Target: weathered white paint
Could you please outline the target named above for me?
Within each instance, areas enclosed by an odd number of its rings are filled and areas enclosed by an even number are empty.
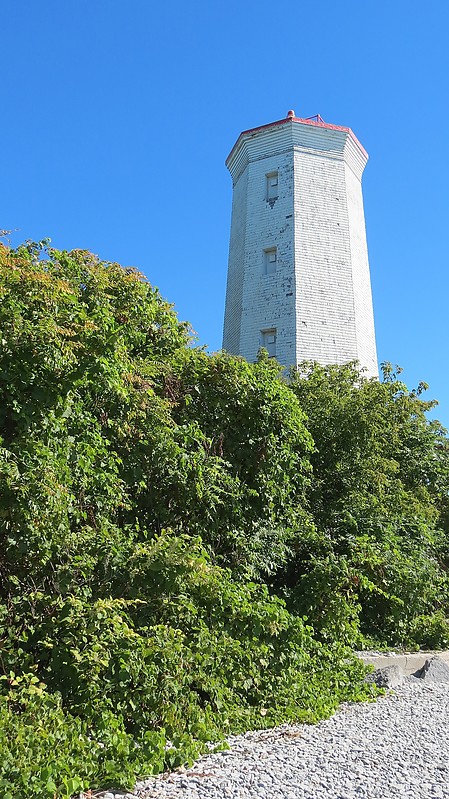
[[[378,376],[371,291],[361,184],[362,173],[367,161],[367,154],[349,129],[301,119],[290,115],[287,119],[241,134],[227,161],[234,185],[223,347],[230,352],[254,361],[266,330],[276,330],[276,357],[285,366],[296,364],[305,359],[327,364],[358,360],[370,376]],[[267,175],[278,173],[278,196],[274,201],[267,198]],[[267,274],[266,253],[276,249],[276,270]]]

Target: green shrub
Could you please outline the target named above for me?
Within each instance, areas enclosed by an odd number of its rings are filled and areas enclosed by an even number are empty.
[[[409,640],[411,645],[417,645],[423,649],[447,649],[449,646],[449,620],[440,610],[431,615],[424,615],[416,616],[413,620],[408,631]]]
[[[164,760],[165,739],[163,733],[149,733],[141,736],[138,744],[124,731],[122,722],[111,713],[103,713],[93,726],[64,710],[57,694],[50,695],[34,675],[26,674],[17,677],[12,674],[8,678],[3,677],[3,691],[0,695],[0,749],[1,755],[0,786],[2,799],[69,799],[74,793],[91,788],[95,784],[124,787],[133,785],[137,773],[151,773],[160,769]]]
[[[447,645],[449,538],[449,448],[444,429],[424,415],[433,405],[405,387],[387,368],[384,382],[365,380],[354,365],[329,368],[307,363],[287,381],[280,366],[263,355],[255,365],[223,353],[210,356],[192,347],[189,327],[139,274],[79,250],[68,253],[28,244],[14,251],[0,246],[0,641],[3,690],[0,695],[0,784],[3,796],[61,799],[82,788],[132,787],[135,777],[190,762],[211,740],[221,746],[225,734],[292,720],[314,721],[331,713],[341,700],[367,698],[373,689],[363,682],[364,666],[351,657],[351,647],[369,639],[396,644]]]
[[[447,513],[449,490],[449,443],[446,432],[437,421],[430,421],[425,414],[437,404],[422,398],[425,384],[410,392],[388,363],[383,368],[383,381],[366,379],[355,364],[332,366],[305,363],[292,373],[291,387],[306,415],[306,424],[315,444],[311,459],[313,470],[309,498],[316,533],[296,542],[288,568],[277,576],[277,588],[287,587],[291,607],[308,615],[312,623],[327,635],[353,635],[353,642],[365,638],[394,646],[405,645],[414,618],[424,613],[430,616],[440,608],[449,613],[447,571],[449,567]]]

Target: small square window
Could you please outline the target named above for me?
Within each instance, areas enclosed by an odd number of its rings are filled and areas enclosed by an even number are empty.
[[[275,328],[261,331],[261,341],[262,345],[267,351],[270,357],[276,357],[276,346],[277,332]]]
[[[271,201],[277,199],[278,195],[278,171],[270,174],[266,175],[266,197],[267,201]]]
[[[277,264],[277,248],[272,248],[264,250],[264,274],[268,275],[276,272]]]

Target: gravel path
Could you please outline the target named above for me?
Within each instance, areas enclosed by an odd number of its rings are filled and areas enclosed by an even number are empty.
[[[432,797],[449,797],[449,684],[409,680],[388,695],[372,703],[343,705],[333,717],[314,726],[303,725],[279,727],[273,730],[249,733],[230,738],[231,750],[203,757],[191,769],[150,779],[137,785],[134,793],[141,799],[356,799],[426,799]]]

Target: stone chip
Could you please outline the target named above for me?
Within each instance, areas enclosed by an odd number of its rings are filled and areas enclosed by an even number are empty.
[[[436,655],[431,658],[426,660],[424,665],[420,671],[414,675],[421,679],[434,682],[440,682],[449,683],[449,665]]]
[[[393,688],[402,684],[404,680],[404,676],[398,665],[392,664],[378,669],[371,674],[368,674],[365,678],[367,682],[373,682],[377,686],[381,688]]]

